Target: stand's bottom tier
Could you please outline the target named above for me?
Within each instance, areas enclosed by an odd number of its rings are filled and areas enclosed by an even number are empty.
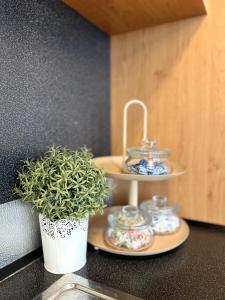
[[[97,249],[103,250],[107,252],[123,255],[136,256],[145,256],[158,254],[166,252],[175,248],[182,244],[189,236],[189,228],[187,223],[183,220],[181,220],[181,225],[178,231],[172,234],[168,235],[161,236],[155,235],[153,243],[150,247],[143,250],[137,251],[129,251],[111,248],[105,241],[104,237],[105,231],[108,225],[107,218],[108,214],[113,212],[118,207],[113,207],[109,208],[106,208],[103,215],[97,215],[91,218],[89,224],[89,229],[88,242],[92,245]]]

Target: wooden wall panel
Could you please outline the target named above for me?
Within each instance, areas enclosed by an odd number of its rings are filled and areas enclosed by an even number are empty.
[[[218,0],[212,0],[208,2],[209,8],[208,16],[201,17],[137,31],[111,37],[111,136],[112,154],[122,154],[122,113],[124,104],[127,100],[136,98],[143,99],[149,108],[149,134],[151,138],[156,138],[161,147],[168,147],[172,150],[173,158],[178,160],[187,167],[187,174],[179,178],[165,183],[149,184],[143,184],[141,188],[140,199],[148,198],[153,194],[160,192],[168,195],[171,200],[178,203],[181,207],[181,214],[186,218],[225,225],[225,100],[225,3]],[[129,146],[138,145],[141,135],[141,111],[131,108],[129,122],[130,129],[129,136]],[[127,201],[127,189],[126,185],[118,183],[118,188],[114,198],[115,203]]]

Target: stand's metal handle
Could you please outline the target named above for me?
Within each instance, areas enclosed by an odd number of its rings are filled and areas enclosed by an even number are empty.
[[[131,105],[136,104],[140,105],[143,109],[144,110],[143,127],[143,140],[146,140],[147,138],[147,107],[141,100],[135,99],[127,102],[124,108],[123,117],[123,166],[125,163],[126,158],[127,142],[127,115],[128,109]]]
[[[126,154],[127,148],[127,115],[128,109],[131,105],[136,104],[140,105],[142,107],[144,111],[143,126],[143,141],[147,140],[147,107],[141,100],[135,99],[127,102],[124,108],[123,119],[123,168],[125,169]],[[138,181],[136,180],[132,180],[130,181],[129,192],[129,197],[128,201],[129,205],[136,206],[137,208],[138,204]]]

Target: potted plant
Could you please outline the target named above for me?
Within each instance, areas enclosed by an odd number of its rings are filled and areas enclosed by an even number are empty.
[[[93,156],[90,151],[85,148],[81,148],[75,151],[53,146],[41,157],[36,160],[29,160],[25,161],[21,171],[18,174],[18,184],[15,189],[16,194],[25,202],[31,203],[33,210],[39,213],[39,217],[42,241],[45,268],[50,272],[58,274],[62,274],[77,271],[85,265],[86,261],[87,236],[88,226],[88,217],[98,212],[102,212],[104,206],[104,201],[109,193],[109,188],[104,171],[96,167],[93,161]]]

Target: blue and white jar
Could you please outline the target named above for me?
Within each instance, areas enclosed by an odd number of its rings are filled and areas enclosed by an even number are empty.
[[[128,158],[125,162],[125,171],[129,173],[144,175],[166,175],[171,173],[171,165],[168,158],[171,152],[167,149],[157,149],[155,140],[146,140],[142,142],[142,147],[132,148],[127,149]]]
[[[153,196],[151,200],[145,201],[140,205],[141,210],[143,211],[152,217],[152,228],[155,234],[162,235],[170,234],[176,232],[180,227],[180,219],[177,215],[178,211],[178,207],[175,205],[169,205],[166,197],[156,195],[154,196]]]

